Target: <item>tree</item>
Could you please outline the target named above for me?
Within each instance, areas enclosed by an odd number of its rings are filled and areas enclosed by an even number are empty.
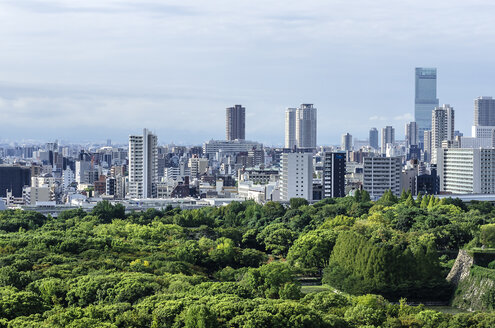
[[[206,305],[202,304],[198,305],[194,305],[190,307],[187,311],[185,319],[185,328],[214,328],[219,327],[215,316]]]
[[[489,224],[485,225],[480,226],[481,233],[480,231],[480,240],[482,244],[488,247],[495,247],[495,224]]]
[[[313,230],[301,236],[294,242],[288,253],[287,259],[290,264],[300,268],[310,269],[315,268],[319,270],[323,269],[327,265],[338,234],[331,230]]]
[[[291,209],[297,209],[302,206],[308,205],[308,201],[306,199],[302,198],[291,198],[290,201],[290,205]]]

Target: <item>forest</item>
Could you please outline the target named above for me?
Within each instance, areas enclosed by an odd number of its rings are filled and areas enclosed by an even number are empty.
[[[445,279],[453,264],[458,250],[495,246],[495,206],[486,202],[464,203],[458,199],[418,195],[417,200],[405,191],[399,198],[388,192],[374,203],[364,191],[344,198],[323,200],[311,205],[303,199],[292,199],[288,205],[272,202],[261,205],[251,201],[235,202],[225,206],[186,210],[169,207],[161,210],[127,213],[122,205],[101,202],[89,213],[76,209],[63,212],[55,218],[34,212],[8,210],[0,212],[0,327],[109,327],[178,327],[326,327],[330,328],[413,327],[495,327],[495,314],[490,311],[449,314],[435,311],[423,305],[411,306],[410,302],[449,302],[455,290]],[[482,269],[495,276],[495,262]]]

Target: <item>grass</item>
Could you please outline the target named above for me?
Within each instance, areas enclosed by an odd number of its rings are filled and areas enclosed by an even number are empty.
[[[332,289],[327,285],[316,285],[314,286],[301,286],[301,290],[303,294],[315,293],[327,291],[329,291]]]

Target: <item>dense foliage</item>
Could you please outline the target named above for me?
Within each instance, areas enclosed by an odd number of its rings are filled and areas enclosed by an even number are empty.
[[[371,202],[366,192],[359,192],[353,197],[325,200],[309,206],[305,200],[293,199],[288,206],[273,202],[261,205],[249,201],[226,206],[187,210],[173,208],[126,214],[122,206],[101,202],[89,214],[79,209],[63,212],[56,219],[32,212],[16,211],[0,211],[0,327],[388,327],[494,327],[495,315],[488,313],[448,315],[420,307],[407,306],[403,300],[397,304],[389,303],[381,294],[389,299],[424,297],[424,291],[431,288],[449,290],[444,281],[457,249],[467,244],[472,247],[492,243],[491,225],[495,213],[492,205],[485,203],[464,204],[458,200],[421,197],[416,201],[406,193],[398,198],[387,192],[378,202]],[[318,293],[300,285],[303,277],[319,277],[322,272],[324,280],[332,287]],[[430,296],[443,297],[440,293],[430,292]]]

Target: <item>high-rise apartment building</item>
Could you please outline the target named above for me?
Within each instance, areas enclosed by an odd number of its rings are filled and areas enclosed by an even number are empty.
[[[379,145],[379,141],[378,130],[374,127],[370,129],[369,134],[369,144],[372,148],[377,149],[378,149]]]
[[[294,148],[294,146],[298,148],[315,148],[317,143],[317,109],[311,104],[301,104],[300,108],[287,108],[285,115],[285,148]]]
[[[418,144],[418,132],[417,123],[415,122],[409,122],[411,123],[407,123],[405,128],[406,144],[407,147],[413,146]]]
[[[235,139],[244,140],[245,138],[245,108],[240,105],[236,105],[233,107],[226,108],[226,140],[230,141],[231,140],[237,140]]]
[[[492,97],[488,97],[484,96],[485,97],[479,97],[475,99],[474,110],[474,126],[495,126],[495,101]]]
[[[423,134],[423,138],[424,154],[424,162],[429,162],[431,161],[432,153],[432,131],[430,130],[425,130]]]
[[[348,133],[342,135],[341,149],[345,151],[351,151],[352,149],[352,135]]]
[[[365,157],[363,167],[363,189],[369,192],[372,199],[379,199],[387,190],[391,190],[394,195],[399,195],[401,191],[401,157]]]
[[[437,161],[438,172],[440,177],[440,191],[449,192],[456,194],[472,193],[491,194],[495,193],[495,149],[487,149],[473,148],[469,149],[463,148],[440,148],[438,152]]]
[[[296,145],[297,147],[296,130],[296,117],[297,109],[295,108],[287,108],[285,114],[285,148],[293,149]]]
[[[447,104],[440,107],[435,108],[432,112],[431,148],[432,150],[431,162],[436,164],[436,155],[437,149],[442,147],[442,142],[445,140],[450,141],[454,140],[454,109],[449,105]]]
[[[296,114],[296,133],[297,147],[302,148],[315,148],[317,144],[317,109],[313,107],[313,104],[301,104],[301,106],[297,109]]]
[[[421,143],[423,143],[424,131],[431,130],[431,113],[434,108],[439,106],[439,102],[437,98],[437,72],[436,68],[422,68],[420,67],[415,69],[415,121],[418,127],[418,135]]]
[[[281,172],[280,181],[281,189],[280,187],[281,200],[288,201],[292,198],[304,198],[308,200],[312,200],[313,190],[313,162],[312,153],[305,149],[290,150],[286,149],[281,155]]]
[[[345,197],[345,185],[346,163],[346,154],[342,152],[325,152],[323,160],[323,179],[322,183],[323,187],[323,193],[322,197],[324,198]]]
[[[143,135],[129,136],[129,197],[138,199],[147,198],[152,198],[156,197],[156,185],[158,181],[158,163],[157,140],[157,136],[146,129],[143,130]]]
[[[387,144],[394,144],[395,142],[395,129],[391,126],[387,126],[384,128],[382,128],[382,133],[381,148],[381,152],[386,154]]]

